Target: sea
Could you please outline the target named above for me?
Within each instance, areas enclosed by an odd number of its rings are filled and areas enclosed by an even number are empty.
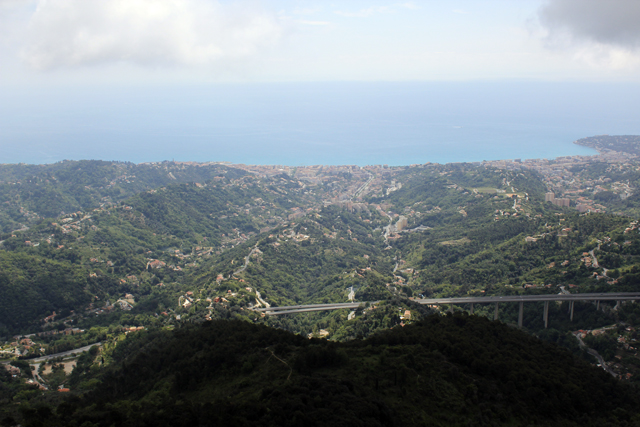
[[[250,164],[307,165],[403,165],[427,163],[471,162],[502,159],[555,158],[561,156],[597,154],[594,150],[573,144],[576,139],[596,135],[640,134],[640,85],[628,83],[593,83],[494,81],[490,82],[369,82],[143,85],[66,85],[0,88],[0,163],[51,163],[63,160],[92,159],[127,161],[137,163],[169,160],[206,162],[221,161]]]

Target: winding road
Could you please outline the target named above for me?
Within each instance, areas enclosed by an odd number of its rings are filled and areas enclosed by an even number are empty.
[[[256,244],[251,250],[248,255],[244,258],[245,261],[243,266],[239,269],[233,273],[234,276],[246,270],[250,260],[250,258],[257,250],[258,252],[258,245],[256,242]],[[265,309],[269,309],[270,308],[270,304],[265,301],[265,300],[261,298],[261,296],[260,292],[256,290],[256,299],[260,304],[264,305]]]
[[[257,247],[257,243],[251,250],[247,256],[245,257],[245,261],[243,266],[233,273],[233,275],[239,274],[240,273],[244,271],[247,267],[249,263],[249,259],[258,248]]]
[[[598,361],[603,369],[608,373],[617,379],[617,374],[611,370],[602,357],[597,351],[593,349],[586,346],[579,334],[575,334],[575,336],[578,341],[581,348],[585,348],[589,354],[595,357]]]

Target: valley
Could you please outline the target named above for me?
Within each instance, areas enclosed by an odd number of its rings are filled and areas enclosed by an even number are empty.
[[[41,386],[52,392],[61,385],[75,395],[89,396],[101,376],[116,369],[124,343],[230,321],[274,328],[300,337],[318,339],[346,346],[385,334],[430,323],[434,317],[467,319],[465,312],[474,311],[470,319],[495,318],[494,304],[470,304],[463,299],[443,304],[444,298],[533,298],[538,302],[500,305],[499,322],[554,344],[595,366],[602,365],[620,381],[634,387],[640,376],[636,328],[640,322],[640,310],[636,302],[545,300],[544,295],[639,292],[640,274],[640,235],[636,206],[640,164],[634,157],[608,154],[551,161],[510,161],[399,166],[257,166],[216,163],[170,162],[139,164],[89,161],[56,163],[52,165],[0,165],[0,335],[4,341],[0,355],[20,368],[24,379],[3,390],[10,400],[38,406],[39,398],[27,392],[25,361],[99,343],[100,348],[73,358],[69,373],[55,357],[39,376]],[[346,302],[352,304],[336,310],[306,311],[308,305],[340,307]],[[296,357],[275,350],[282,366]],[[303,308],[291,314],[273,315],[283,307]]]

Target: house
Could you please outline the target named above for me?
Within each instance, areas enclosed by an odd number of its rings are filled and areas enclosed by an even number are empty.
[[[4,365],[7,371],[13,376],[19,376],[20,374],[20,369],[14,366],[7,364],[5,365]]]
[[[165,266],[166,264],[165,262],[155,259],[154,260],[150,260],[147,264],[147,269],[152,268],[157,269]]]

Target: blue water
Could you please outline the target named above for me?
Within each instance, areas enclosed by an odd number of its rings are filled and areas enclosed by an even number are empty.
[[[193,161],[229,161],[234,163],[299,165],[320,164],[383,164],[398,165],[431,162],[452,162],[520,158],[553,158],[558,156],[595,154],[593,150],[571,144],[575,139],[598,134],[640,134],[640,84],[610,84],[525,83],[519,82],[477,83],[327,83],[184,86],[0,88],[0,163],[50,163],[65,159],[96,159],[140,162],[170,160]]]

